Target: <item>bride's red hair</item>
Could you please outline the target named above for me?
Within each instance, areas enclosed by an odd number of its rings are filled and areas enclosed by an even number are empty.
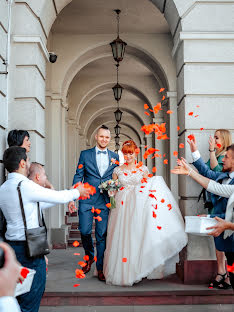
[[[138,148],[136,144],[133,140],[127,140],[129,141],[125,141],[122,146],[122,150],[123,154],[127,154],[130,153],[128,154],[136,153],[137,148]]]

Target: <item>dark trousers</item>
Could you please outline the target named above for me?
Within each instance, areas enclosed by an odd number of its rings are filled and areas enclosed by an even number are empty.
[[[102,220],[101,221],[95,220],[95,235],[96,239],[97,259],[97,270],[103,270],[103,262],[104,254],[106,247],[107,226],[108,222],[109,209],[101,209],[101,214],[92,213],[91,210],[92,207],[90,207],[90,210],[83,211],[79,208],[79,229],[81,233],[82,242],[86,256],[87,254],[91,260],[94,256],[94,248],[92,239],[91,235],[92,231],[93,217],[101,216]]]
[[[230,267],[231,266],[234,264],[234,252],[225,252],[225,255],[227,259],[227,263]],[[230,272],[229,271],[230,280],[233,290],[234,288],[234,273]]]
[[[44,256],[37,257],[31,258],[27,256],[26,251],[26,242],[10,242],[6,242],[14,249],[17,259],[22,266],[32,269],[36,270],[30,292],[24,294],[17,297],[18,302],[20,306],[21,312],[38,312],[40,305],[41,299],[43,295],[45,289],[46,277],[46,266]]]

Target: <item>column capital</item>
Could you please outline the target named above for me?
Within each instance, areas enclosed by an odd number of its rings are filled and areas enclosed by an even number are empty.
[[[177,98],[177,92],[175,91],[168,91],[167,94],[167,98]]]

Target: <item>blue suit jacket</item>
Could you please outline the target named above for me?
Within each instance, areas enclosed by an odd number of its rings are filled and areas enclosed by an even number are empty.
[[[88,199],[79,201],[79,209],[82,209],[84,211],[91,209],[93,205],[95,208],[108,209],[106,205],[110,200],[107,192],[100,193],[100,189],[98,187],[101,183],[107,180],[112,179],[112,174],[114,169],[117,165],[111,163],[111,157],[119,161],[119,156],[115,153],[109,150],[108,149],[109,165],[108,169],[101,178],[97,165],[96,158],[96,150],[94,146],[94,148],[82,151],[80,155],[79,161],[77,167],[76,173],[73,180],[73,185],[78,182],[83,182],[83,183],[87,182],[96,188],[96,193]],[[82,168],[78,168],[81,163],[83,166]]]
[[[200,174],[208,178],[216,181],[221,183],[223,179],[228,178],[228,173],[222,172],[215,172],[211,170],[210,169],[204,162],[201,157],[197,160],[193,164],[198,170]],[[221,197],[214,194],[211,194],[211,200],[213,204],[214,208],[214,212],[215,213],[210,216],[213,217],[217,216],[224,219],[225,217],[226,210],[228,198]],[[223,232],[221,235],[215,238],[215,244],[217,249],[221,251],[232,252],[234,252],[234,234],[229,237],[225,239],[223,239]],[[233,178],[229,184],[234,184],[234,180]]]

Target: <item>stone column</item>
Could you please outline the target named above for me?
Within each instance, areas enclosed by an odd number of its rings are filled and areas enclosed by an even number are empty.
[[[152,156],[154,155],[149,155],[146,161],[148,169],[150,173],[152,172],[153,164]],[[150,135],[146,135],[145,137],[147,148],[148,149],[152,147],[152,134],[148,134]]]
[[[139,158],[141,159],[138,159],[144,163],[145,162],[145,158],[144,160],[143,156],[145,152],[145,146],[146,145],[142,144],[140,146],[140,153]]]
[[[189,134],[193,133],[196,137],[199,151],[206,162],[209,158],[208,145],[208,139],[210,134],[214,134],[215,129],[220,128],[225,128],[234,132],[233,115],[234,117],[234,90],[233,86],[234,76],[234,63],[233,44],[234,34],[227,32],[228,25],[222,33],[222,28],[225,22],[220,24],[216,20],[212,22],[213,32],[205,30],[198,32],[181,32],[179,35],[179,40],[174,49],[177,67],[178,84],[178,116],[180,129],[179,134],[179,143],[183,143],[185,148],[180,150],[180,155],[185,157],[190,162],[192,162],[190,150],[186,141]],[[213,239],[209,237],[204,237],[189,235],[189,240],[185,255],[180,267],[185,282],[208,282],[216,270],[216,264]],[[201,202],[197,204],[197,198],[202,188],[190,178],[179,176],[179,186],[180,206],[184,215],[194,215],[206,213]],[[193,18],[199,20],[201,12],[203,15],[205,9],[209,13],[208,3],[204,6],[198,5],[194,11]],[[216,7],[217,12],[225,9],[226,13],[222,16],[228,16],[228,6]]]
[[[69,169],[68,173],[69,179],[68,177],[69,183],[69,185],[72,185],[73,178],[76,170],[77,164],[79,157],[79,152],[80,154],[79,147],[79,140],[78,142],[79,131],[77,128],[77,124],[75,120],[71,119],[69,119],[68,122],[68,143],[69,141],[68,148],[68,155]]]
[[[165,166],[163,162],[163,158],[154,157],[154,165],[156,166],[157,170],[156,175],[161,176],[165,176],[165,170],[166,170]],[[160,150],[159,152],[155,152],[162,155],[165,153],[164,143],[165,143],[164,141],[155,139],[155,148]],[[164,121],[162,117],[156,117],[158,118],[153,118],[153,122],[157,124],[161,124]]]
[[[173,154],[174,151],[179,151],[178,146],[178,137],[177,124],[178,126],[177,119],[177,92],[167,92],[167,97],[169,100],[168,105],[168,109],[173,111],[173,113],[169,115],[169,139],[170,137],[169,144],[169,150],[168,157],[170,157],[169,162],[169,173],[168,171],[169,182],[170,188],[176,200],[178,199],[178,176],[173,174],[171,174],[171,169],[172,169],[176,166],[176,162],[177,156],[176,158]]]

